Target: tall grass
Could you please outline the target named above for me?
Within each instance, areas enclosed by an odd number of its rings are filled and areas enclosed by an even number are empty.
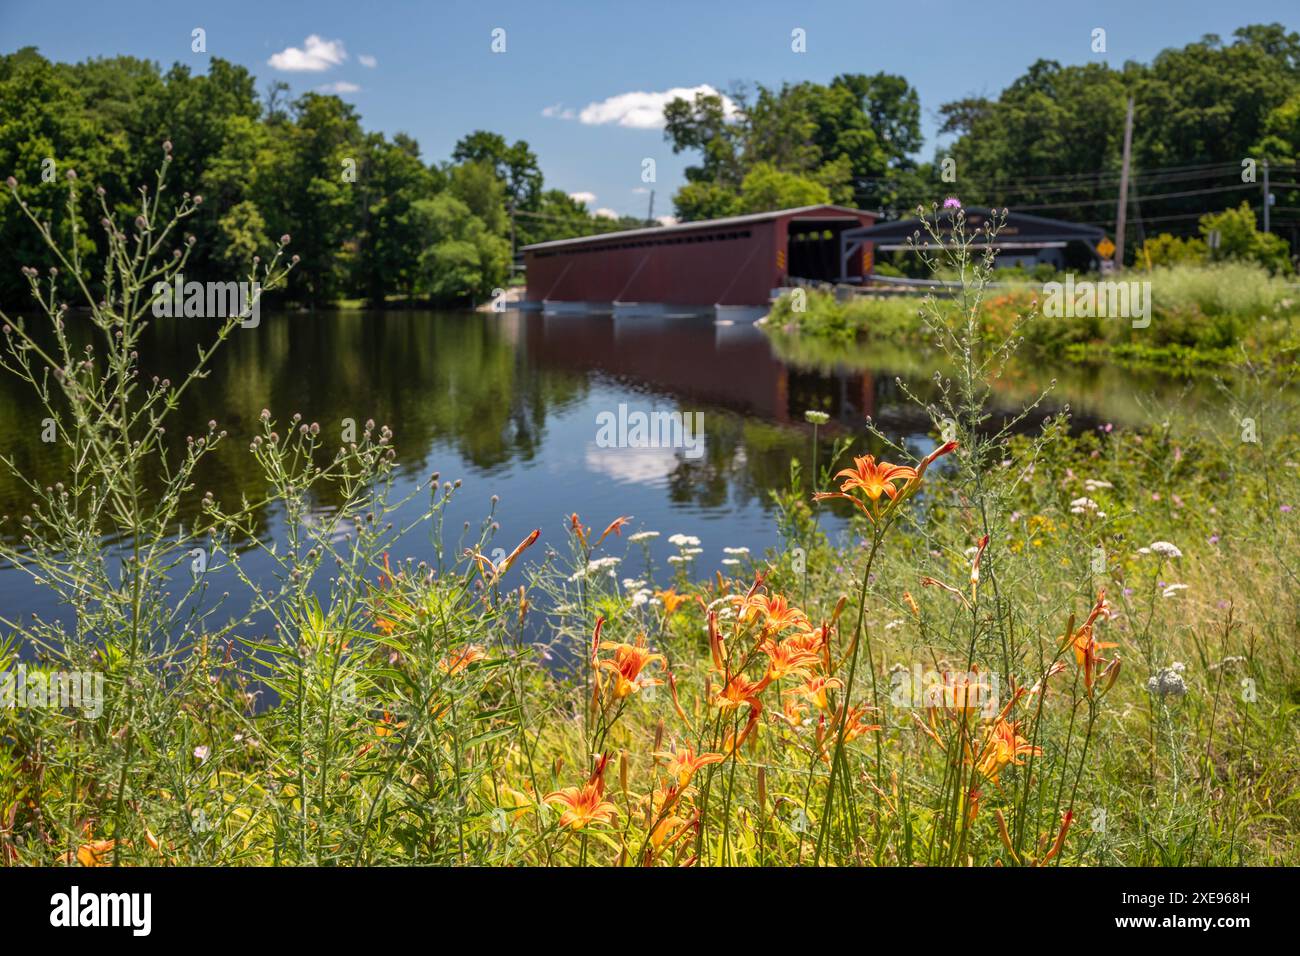
[[[1151,324],[1140,329],[1123,319],[1094,317],[1063,320],[1040,316],[1020,327],[1026,353],[1060,359],[1123,360],[1167,365],[1240,366],[1244,349],[1257,362],[1264,358],[1283,369],[1293,366],[1300,341],[1300,288],[1250,262],[1226,262],[1203,265],[1180,265],[1124,272],[1107,278],[1118,282],[1150,282]],[[862,340],[915,346],[931,344],[917,298],[909,296],[859,296],[838,300],[828,292],[808,291],[806,301],[788,294],[776,303],[767,324],[783,353],[812,353],[828,361],[832,352]],[[985,307],[980,316],[982,337],[990,344],[1006,340],[1017,317],[1044,299],[1044,284],[998,273],[992,276]],[[952,269],[938,272],[951,280]]]

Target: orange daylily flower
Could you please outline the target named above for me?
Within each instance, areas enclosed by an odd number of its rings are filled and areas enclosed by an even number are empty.
[[[672,616],[679,606],[691,600],[690,595],[680,594],[673,588],[665,590],[654,591],[654,596],[662,602],[666,616]]]
[[[895,481],[908,481],[917,477],[917,471],[909,466],[896,465],[883,461],[878,464],[872,455],[854,457],[854,467],[843,469],[835,475],[835,479],[843,479],[839,494],[821,492],[813,496],[815,500],[831,497],[846,497],[852,499],[852,492],[861,490],[874,505],[884,495],[892,500],[897,497],[900,489],[895,485]]]
[[[60,862],[66,865],[75,861],[85,867],[97,867],[106,865],[107,858],[117,845],[117,840],[113,839],[93,840],[79,846],[75,852],[69,851],[60,858]]]
[[[785,638],[783,642],[787,646],[818,655],[820,654],[827,644],[828,625],[823,624],[819,627],[805,626]]]
[[[876,502],[883,494],[892,499],[897,496],[899,489],[893,482],[909,480],[917,476],[916,470],[908,466],[895,465],[883,461],[877,464],[873,455],[854,457],[854,468],[840,470],[835,477],[845,479],[841,485],[841,492],[847,494],[860,489],[871,501]]]
[[[778,631],[788,627],[807,625],[807,619],[802,611],[790,605],[787,599],[781,595],[769,595],[755,594],[746,598],[741,606],[741,613],[745,621],[752,622],[761,617],[764,623],[764,629],[770,631]]]
[[[667,759],[666,771],[676,779],[678,789],[683,790],[688,786],[695,773],[704,766],[721,762],[726,758],[720,753],[703,753],[697,756],[691,747],[683,747],[670,753],[664,752],[655,753],[654,756]]]
[[[1098,599],[1084,624],[1072,634],[1066,634],[1065,643],[1072,646],[1076,663],[1083,671],[1086,692],[1091,698],[1096,680],[1098,664],[1107,664],[1104,673],[1110,674],[1110,682],[1113,683],[1118,674],[1118,657],[1108,662],[1098,653],[1103,649],[1119,646],[1113,642],[1098,642],[1094,635],[1094,626],[1097,619],[1102,616],[1109,616],[1109,606],[1105,601],[1105,593],[1104,589],[1099,592]]]
[[[442,661],[440,666],[447,675],[454,675],[464,670],[474,663],[487,657],[486,650],[476,645],[469,645],[457,653],[449,656]]]
[[[792,640],[777,642],[769,638],[762,643],[759,648],[769,659],[767,674],[768,680],[779,680],[793,674],[799,674],[818,664],[820,657],[818,652],[799,645]]]
[[[867,732],[880,731],[881,725],[877,724],[867,724],[864,719],[865,715],[875,710],[871,707],[864,704],[849,708],[847,717],[843,717],[845,708],[841,707],[840,716],[836,721],[836,725],[843,721],[843,741],[846,745]]]
[[[734,675],[727,683],[723,690],[716,695],[713,700],[714,705],[726,710],[733,710],[741,706],[748,705],[752,708],[760,706],[757,700],[757,696],[770,682],[771,678],[767,675],[757,681],[750,680],[742,675]]]
[[[602,649],[615,651],[613,659],[601,661],[600,666],[611,671],[614,676],[614,699],[621,699],[639,691],[644,687],[663,684],[661,680],[642,675],[641,671],[651,663],[666,664],[666,658],[661,654],[651,652],[646,646],[646,635],[641,633],[634,644],[611,642],[603,642],[598,646]]]
[[[607,753],[600,757],[592,774],[581,787],[569,787],[550,793],[544,798],[547,803],[560,805],[565,808],[559,820],[560,826],[578,831],[595,822],[611,822],[617,814],[617,807],[611,802],[604,800],[604,774],[609,757]]]
[[[1019,722],[998,718],[987,730],[980,751],[973,761],[981,774],[996,785],[1000,772],[1008,765],[1023,765],[1022,755],[1042,755],[1042,749],[1029,743],[1019,732]]]
[[[792,695],[802,697],[808,700],[818,709],[824,711],[829,707],[827,696],[828,691],[843,687],[842,681],[834,677],[817,676],[812,678],[791,692]]]
[[[928,467],[938,458],[955,450],[959,446],[955,440],[942,444],[923,459],[917,468],[882,461],[877,463],[873,455],[854,457],[854,468],[844,469],[835,475],[835,479],[843,479],[839,492],[819,492],[812,495],[815,501],[843,498],[852,502],[874,522],[882,495],[892,502],[901,495],[918,487]],[[852,492],[861,491],[870,502],[870,507]],[[896,484],[900,480],[905,483],[901,488]]]

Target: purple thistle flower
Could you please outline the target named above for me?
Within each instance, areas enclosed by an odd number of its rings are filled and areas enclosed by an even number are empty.
[[[944,201],[943,208],[947,209],[952,208],[957,209],[961,209],[961,201],[956,197],[947,197]]]

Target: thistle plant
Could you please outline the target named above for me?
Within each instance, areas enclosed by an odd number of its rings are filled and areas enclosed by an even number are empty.
[[[2,366],[30,386],[63,478],[41,487],[10,457],[0,461],[32,494],[28,513],[3,519],[9,539],[0,540],[0,557],[55,594],[67,615],[4,622],[18,642],[36,650],[51,670],[103,674],[103,713],[53,719],[34,713],[18,720],[15,729],[33,777],[66,786],[65,811],[56,818],[38,803],[27,822],[28,839],[71,848],[88,832],[111,832],[114,858],[147,842],[140,797],[151,786],[185,787],[190,770],[180,758],[167,764],[167,779],[141,780],[146,755],[177,740],[186,716],[175,701],[193,692],[204,675],[182,649],[193,646],[207,616],[196,605],[207,595],[204,575],[186,576],[192,552],[207,547],[206,533],[195,519],[195,476],[204,457],[228,437],[214,422],[178,450],[166,440],[166,424],[185,393],[203,378],[214,353],[258,304],[254,300],[216,325],[212,343],[200,351],[187,374],[177,382],[147,375],[137,349],[150,320],[156,283],[169,284],[187,265],[194,241],[181,230],[202,204],[201,196],[168,197],[166,176],[172,157],[167,143],[153,189],[143,186],[133,220],[106,206],[103,189],[96,190],[104,250],[102,271],[95,275],[84,257],[90,249],[80,208],[83,191],[74,171],[68,171],[68,235],[60,237],[31,213],[11,176],[7,187],[56,262],[44,276],[34,267],[23,267],[39,319],[0,312],[5,342]],[[282,262],[287,236],[267,263],[255,263],[247,278],[261,288],[275,288],[293,265]],[[85,348],[75,348],[72,324],[93,332]]]

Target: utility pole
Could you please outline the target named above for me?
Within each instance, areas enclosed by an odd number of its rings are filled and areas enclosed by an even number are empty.
[[[511,248],[510,261],[508,276],[513,278],[516,272],[516,235],[515,202],[513,196],[508,203],[508,209],[510,221],[510,244]]]
[[[647,218],[647,225],[652,225],[654,222],[654,215],[653,217],[655,190],[650,190],[649,204]]]
[[[1271,199],[1270,186],[1269,163],[1265,158],[1262,163],[1263,169],[1263,232],[1270,232],[1270,203]]]
[[[1125,123],[1119,201],[1117,212],[1115,245],[1116,249],[1113,261],[1116,269],[1122,269],[1124,257],[1128,188],[1130,165],[1134,100],[1131,94],[1128,99]]]

